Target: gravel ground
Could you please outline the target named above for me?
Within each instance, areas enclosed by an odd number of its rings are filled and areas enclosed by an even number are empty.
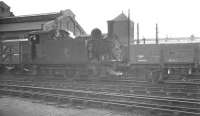
[[[9,97],[5,96],[7,97],[1,97],[0,100],[0,116],[143,116],[139,114],[121,113],[123,112],[121,112],[97,109],[87,108],[78,108],[74,107],[60,108],[57,107],[52,105],[47,105],[43,103],[36,103],[28,99],[21,98]]]

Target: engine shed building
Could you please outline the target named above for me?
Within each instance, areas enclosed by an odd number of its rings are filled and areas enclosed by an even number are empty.
[[[14,14],[10,11],[10,7],[5,3],[2,1],[0,1],[0,18],[5,17],[14,16]]]
[[[9,39],[15,39],[24,38],[28,32],[35,31],[49,31],[55,29],[61,29],[69,32],[75,36],[86,35],[86,33],[84,30],[75,19],[75,14],[70,10],[69,9],[62,11],[53,13],[39,14],[33,15],[17,16],[0,18],[0,40]]]

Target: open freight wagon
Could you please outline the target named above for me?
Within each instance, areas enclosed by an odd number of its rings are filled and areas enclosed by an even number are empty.
[[[196,75],[199,71],[200,51],[200,45],[197,43],[178,43],[176,44],[140,44],[130,45],[129,64],[130,65],[128,73],[140,78],[140,79],[157,81],[158,79],[162,80],[170,75],[190,75],[195,73]],[[127,59],[128,55],[129,54],[125,54],[123,59]],[[126,51],[128,51],[128,48],[126,48]]]

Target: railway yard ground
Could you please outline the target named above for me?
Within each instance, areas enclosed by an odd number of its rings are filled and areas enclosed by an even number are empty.
[[[52,77],[32,76],[21,75],[15,76],[7,75],[3,76],[2,74],[0,84],[0,96],[1,94],[0,103],[0,116],[21,116],[25,115],[32,116],[200,116],[200,93],[199,95],[200,88],[200,84],[189,81],[181,82],[181,79],[178,83],[174,82],[176,81],[157,84],[145,81],[120,79],[122,80],[105,81],[73,80],[58,78]]]
[[[137,114],[113,111],[108,110],[104,109],[99,109],[89,108],[83,107],[85,108],[80,108],[77,106],[73,106],[69,104],[64,108],[59,107],[55,105],[48,105],[44,103],[35,102],[35,101],[29,99],[5,96],[1,96],[0,101],[0,116],[135,116],[133,115],[137,116]]]
[[[162,38],[158,37],[159,32],[156,23],[156,38],[139,38],[139,23],[137,23],[137,41],[134,37],[134,22],[130,18],[130,12],[127,17],[123,12],[113,19],[107,21],[108,32],[101,31],[98,27],[93,29],[88,35],[75,18],[77,16],[69,9],[58,12],[30,15],[16,16],[10,11],[10,7],[6,6],[4,2],[0,1],[0,96],[0,116],[200,116],[200,38],[193,35],[189,37],[172,37]],[[9,11],[13,16],[1,16],[4,11]]]

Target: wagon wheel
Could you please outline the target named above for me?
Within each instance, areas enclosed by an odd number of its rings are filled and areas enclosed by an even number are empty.
[[[153,83],[159,83],[163,82],[163,75],[162,71],[158,70],[154,70],[156,71],[152,71],[149,73],[147,81],[149,81]]]

